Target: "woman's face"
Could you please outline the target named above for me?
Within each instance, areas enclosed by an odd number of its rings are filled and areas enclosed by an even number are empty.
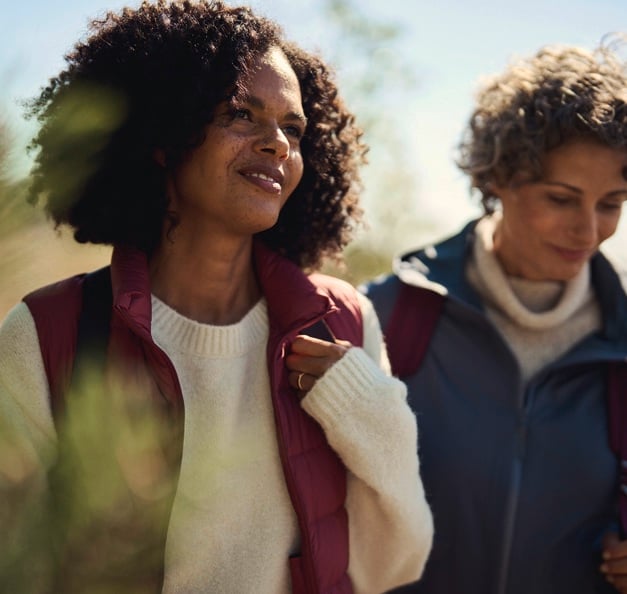
[[[547,153],[542,163],[543,175],[540,181],[515,183],[494,189],[501,202],[503,215],[494,237],[494,249],[507,274],[533,280],[548,280],[565,281],[574,277],[592,256],[603,241],[614,234],[621,214],[622,204],[627,198],[627,150],[613,149],[592,140],[577,140],[566,143]]]
[[[253,234],[271,227],[277,220],[281,209],[298,184],[303,174],[303,162],[300,149],[300,141],[306,125],[298,79],[285,56],[280,49],[273,49],[257,60],[252,74],[246,84],[246,95],[234,107],[226,103],[218,105],[213,121],[206,127],[204,142],[190,153],[183,163],[170,174],[167,188],[171,209],[177,213],[179,220],[175,233],[210,234],[214,240],[221,236],[249,237]]]

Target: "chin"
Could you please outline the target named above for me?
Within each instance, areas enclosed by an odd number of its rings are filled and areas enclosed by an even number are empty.
[[[278,220],[278,216],[273,217],[261,218],[251,224],[251,233],[254,234],[260,233],[268,230],[275,226]]]
[[[562,269],[558,271],[554,271],[554,273],[547,276],[547,280],[551,280],[563,282],[567,282],[573,279],[580,273],[582,269],[585,264],[581,264],[583,265],[574,266],[567,269]]]

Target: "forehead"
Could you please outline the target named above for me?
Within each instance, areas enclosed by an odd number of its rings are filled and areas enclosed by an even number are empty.
[[[301,95],[300,84],[294,70],[282,50],[274,47],[264,54],[256,58],[253,62],[250,75],[244,82],[245,94],[252,96],[264,96],[266,100],[271,97],[282,98],[301,103]]]
[[[597,169],[601,168],[612,171],[616,176],[623,177],[623,172],[627,164],[627,150],[622,148],[614,148],[592,139],[577,139],[565,143],[553,149],[546,154],[542,162],[545,175],[555,174],[564,171],[572,172],[585,171],[591,168]]]

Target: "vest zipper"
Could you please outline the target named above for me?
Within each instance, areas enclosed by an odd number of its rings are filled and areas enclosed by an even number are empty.
[[[312,584],[308,578],[316,575],[314,568],[312,554],[309,539],[303,537],[309,533],[304,520],[305,516],[303,505],[296,491],[295,483],[291,469],[288,463],[286,449],[279,433],[278,407],[274,406],[274,395],[278,393],[278,380],[282,371],[279,366],[284,365],[284,353],[288,343],[288,336],[295,336],[305,329],[315,324],[324,318],[324,313],[297,328],[283,335],[280,339],[273,355],[270,379],[271,396],[273,401],[273,410],[275,421],[275,430],[277,434],[277,443],[285,481],[290,495],[291,502],[296,514],[301,537],[301,562],[306,565],[303,582],[308,594],[318,594],[316,583]]]
[[[503,543],[501,561],[496,590],[497,594],[506,594],[509,577],[513,542],[521,488],[527,438],[528,418],[533,402],[533,391],[520,386],[519,407],[520,412],[519,425],[517,431],[517,450],[512,464],[510,478],[510,486],[507,500],[504,520]]]

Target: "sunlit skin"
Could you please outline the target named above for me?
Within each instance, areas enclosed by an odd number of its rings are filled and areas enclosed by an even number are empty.
[[[300,141],[306,129],[306,120],[303,110],[298,79],[281,51],[276,48],[260,60],[247,88],[246,97],[232,105],[226,102],[218,106],[213,121],[205,128],[205,140],[168,178],[168,191],[171,207],[177,214],[180,222],[177,234],[204,236],[209,233],[214,240],[220,237],[250,240],[252,234],[269,228],[275,223],[283,206],[298,184],[303,174],[303,163],[300,147]]]
[[[180,313],[199,322],[222,325],[237,323],[261,297],[251,258],[253,235],[274,225],[282,208],[304,175],[300,145],[307,123],[303,109],[299,82],[285,55],[275,47],[258,60],[247,83],[245,96],[240,100],[219,105],[213,120],[206,128],[203,144],[191,151],[183,163],[167,174],[167,192],[170,210],[177,216],[178,224],[172,231],[165,222],[162,242],[150,261],[152,292]],[[333,343],[299,335],[291,344],[291,353],[286,359],[290,383],[303,397],[327,370],[344,355],[350,344],[343,342]],[[167,167],[163,153],[157,150],[155,157],[162,166]]]
[[[180,165],[167,171],[166,189],[169,200],[169,210],[175,214],[178,223],[172,231],[165,221],[161,243],[150,261],[152,289],[157,296],[184,315],[201,322],[215,324],[228,324],[238,322],[260,298],[260,292],[252,266],[251,255],[253,234],[273,226],[282,208],[300,181],[303,171],[300,141],[306,129],[299,82],[287,59],[276,47],[256,61],[249,80],[245,81],[246,94],[234,104],[225,102],[217,107],[214,119],[206,126],[203,144],[191,151]],[[155,158],[168,170],[163,155],[157,150]]]
[[[603,562],[600,569],[608,581],[613,584],[618,591],[623,593],[627,593],[627,541],[623,540],[621,541],[619,537],[616,533],[609,533],[604,537],[603,544]]]
[[[567,281],[575,277],[604,241],[613,235],[619,222],[623,204],[627,197],[627,150],[609,148],[593,140],[573,140],[549,151],[542,162],[543,170],[542,180],[534,181],[515,181],[507,186],[496,186],[494,189],[502,204],[502,219],[494,237],[495,253],[507,274],[530,280]]]

